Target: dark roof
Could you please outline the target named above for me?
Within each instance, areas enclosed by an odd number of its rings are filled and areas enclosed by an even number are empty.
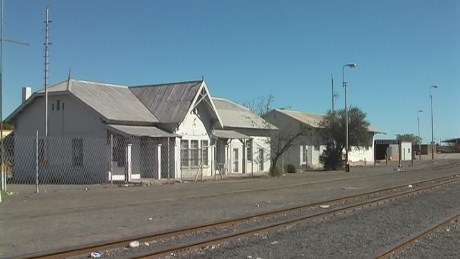
[[[186,82],[182,82],[164,84],[137,86],[128,88],[141,101],[143,105],[163,123],[182,123],[192,108],[202,101],[204,102],[213,119],[217,121],[221,124],[219,116],[216,111],[215,107],[205,84],[204,81],[190,81]]]

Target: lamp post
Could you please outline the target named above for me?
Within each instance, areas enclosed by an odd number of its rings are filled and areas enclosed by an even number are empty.
[[[417,113],[417,120],[418,130],[419,144],[418,142],[419,146],[419,160],[421,160],[421,142],[420,133],[419,118],[419,113],[423,112],[423,110],[418,110]]]
[[[433,103],[432,88],[437,88],[439,87],[435,85],[431,85],[433,86],[430,86],[430,94],[431,112],[431,138],[431,143],[432,159],[433,163],[434,161],[434,149],[435,151],[434,144],[434,134],[433,111]]]
[[[350,169],[349,164],[349,145],[348,141],[349,136],[348,131],[349,131],[348,126],[348,116],[347,97],[347,84],[345,80],[345,67],[355,68],[356,66],[356,64],[352,63],[347,64],[343,65],[342,70],[343,81],[343,85],[345,93],[345,137],[346,155],[346,159],[345,172],[349,172]]]

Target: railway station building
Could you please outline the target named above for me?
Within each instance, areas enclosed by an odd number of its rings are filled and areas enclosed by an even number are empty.
[[[270,148],[269,133],[274,127],[246,108],[224,98],[213,98],[204,80],[135,86],[127,86],[70,79],[69,79],[24,97],[23,103],[5,120],[14,125],[14,143],[8,155],[12,165],[10,169],[11,181],[18,182],[78,183],[102,183],[110,181],[132,181],[144,179],[175,179],[190,180],[205,176],[220,174],[268,171],[270,163]]]

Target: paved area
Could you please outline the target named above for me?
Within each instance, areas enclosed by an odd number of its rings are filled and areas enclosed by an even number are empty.
[[[67,190],[52,185],[39,193],[24,192],[5,197],[0,206],[0,258],[8,257],[93,242],[162,231],[170,229],[265,211],[297,204],[320,201],[373,189],[402,184],[406,184],[453,172],[433,170],[415,171],[416,169],[425,168],[451,163],[460,160],[460,154],[446,154],[438,157],[436,165],[427,158],[415,161],[413,165],[409,162],[404,162],[401,171],[395,162],[385,165],[365,167],[352,167],[348,174],[342,171],[322,172],[307,172],[274,178],[262,174],[254,177],[250,174],[243,177],[228,176],[223,180],[204,179],[206,181],[173,183],[166,181],[158,181],[146,186],[111,187],[111,185],[73,186]],[[453,169],[460,173],[460,166]]]

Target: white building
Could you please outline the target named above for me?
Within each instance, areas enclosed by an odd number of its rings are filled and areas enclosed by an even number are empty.
[[[45,127],[45,91],[40,89],[22,103],[6,120],[14,125],[14,178],[18,181],[35,181],[37,159],[39,168],[38,173],[41,182],[106,182],[111,180],[128,181],[144,178],[160,179],[164,178],[189,179],[198,176],[212,176],[218,168],[216,162],[234,166],[231,172],[242,173],[248,171],[247,159],[240,159],[240,153],[248,152],[248,148],[237,152],[232,157],[227,150],[222,150],[215,144],[227,139],[228,135],[224,135],[224,140],[216,132],[228,134],[230,128],[233,133],[244,135],[244,142],[268,136],[265,128],[232,127],[231,123],[226,127],[203,80],[165,84],[130,87],[71,79],[47,88],[48,96],[48,127]],[[232,116],[246,116],[247,111],[235,110]],[[225,114],[225,121],[229,122],[233,119]],[[268,155],[270,147],[264,146]],[[34,144],[38,133],[38,145]],[[264,162],[263,170],[269,170]],[[252,148],[253,156],[258,152]],[[264,120],[253,114],[257,120]],[[236,145],[232,144],[232,153]],[[219,99],[221,103],[227,100]]]
[[[323,115],[283,109],[273,109],[264,116],[265,119],[277,127],[286,134],[298,132],[302,129],[308,129],[306,133],[297,138],[291,147],[284,153],[279,161],[284,168],[287,164],[292,164],[300,168],[309,169],[320,169],[324,166],[320,162],[319,158],[326,148],[326,143],[323,142],[318,132],[321,128],[320,124],[323,119]],[[374,136],[378,131],[372,127],[369,127],[369,132],[372,136],[372,140],[367,147],[351,147],[349,154],[349,159],[350,165],[366,165],[374,162],[373,142]]]

